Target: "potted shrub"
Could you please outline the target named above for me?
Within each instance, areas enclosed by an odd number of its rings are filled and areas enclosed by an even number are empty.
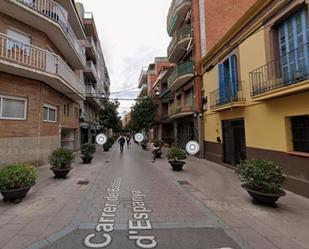
[[[81,157],[83,161],[84,164],[88,164],[91,163],[91,162],[93,158],[93,154],[94,154],[96,150],[96,146],[93,144],[86,143],[81,146],[81,152],[82,156]]]
[[[114,142],[114,139],[112,138],[108,138],[106,142],[103,146],[103,150],[106,152],[110,150],[109,149],[113,146]]]
[[[148,141],[149,140],[145,139],[141,142],[141,146],[143,150],[147,150],[147,147]]]
[[[278,199],[286,194],[283,190],[283,185],[285,181],[285,177],[281,168],[274,162],[272,161],[257,159],[246,161],[240,164],[237,173],[243,183],[242,188],[246,190],[250,195],[253,199],[253,203],[257,204],[261,204],[275,207],[277,206],[275,203]]]
[[[72,150],[64,148],[61,148],[57,149],[50,155],[49,160],[50,168],[54,173],[56,178],[65,178],[72,168],[71,165],[74,160],[74,155]]]
[[[185,151],[181,149],[176,147],[172,147],[169,151],[167,155],[169,162],[174,171],[182,171],[182,168],[185,163],[186,162],[181,160],[185,160],[187,156]]]
[[[29,165],[20,163],[21,164],[16,164],[8,165],[0,170],[0,191],[3,196],[3,200],[6,201],[18,202],[22,200],[26,195],[30,189],[35,183],[36,179],[36,173],[34,167]]]
[[[155,150],[155,157],[157,158],[161,158],[162,152],[163,154],[162,150],[161,150],[164,145],[164,142],[161,140],[153,140],[153,143],[155,147],[159,147],[159,149],[157,150]]]

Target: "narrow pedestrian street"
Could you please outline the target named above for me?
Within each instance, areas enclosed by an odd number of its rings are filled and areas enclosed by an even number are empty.
[[[100,147],[91,165],[82,165],[78,157],[73,170],[66,180],[55,180],[47,167],[40,168],[38,182],[23,202],[17,205],[0,202],[0,248],[6,249],[33,248],[164,248],[174,249],[261,248],[307,248],[308,240],[306,233],[309,223],[300,217],[309,213],[309,200],[290,193],[286,200],[282,200],[280,210],[266,207],[254,206],[242,191],[238,191],[239,183],[233,181],[235,177],[233,171],[206,161],[208,165],[199,159],[189,158],[183,172],[173,172],[164,156],[153,163],[150,151],[145,151],[135,144],[121,155],[117,143],[110,152],[103,152]],[[280,216],[280,212],[285,214],[284,218]],[[206,177],[204,168],[209,173]],[[290,223],[289,227],[283,226]],[[230,194],[230,198],[225,197]]]

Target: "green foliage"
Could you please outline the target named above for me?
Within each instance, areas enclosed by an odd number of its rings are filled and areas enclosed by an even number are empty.
[[[249,160],[242,163],[239,166],[237,172],[242,182],[246,183],[247,187],[253,190],[258,191],[264,193],[281,193],[285,179],[285,177],[281,169],[275,162],[271,161],[258,159],[253,160]]]
[[[94,144],[86,143],[87,144],[82,144],[81,149],[81,154],[86,158],[92,158],[92,157],[96,150],[96,146]]]
[[[141,145],[147,146],[147,145],[149,141],[148,139],[144,139],[141,143]]]
[[[8,190],[15,189],[32,186],[35,182],[37,177],[35,170],[33,166],[21,163],[20,164],[16,164],[8,165],[2,169],[0,171],[0,190]]]
[[[53,151],[53,152],[49,157],[49,164],[50,164],[52,168],[61,169],[67,169],[71,168],[71,165],[74,160],[75,157],[72,150],[64,148],[60,148]]]
[[[167,158],[170,160],[176,160],[174,161],[180,160],[184,160],[188,157],[187,156],[185,151],[181,149],[176,147],[172,147],[169,151],[167,155]]]
[[[160,140],[153,140],[153,143],[155,147],[160,147],[160,148],[164,146],[164,141]]]
[[[114,138],[110,137],[106,140],[108,141],[103,145],[103,149],[107,150],[111,148],[115,142]]]
[[[147,132],[153,125],[154,121],[157,111],[157,106],[151,97],[147,97],[145,98],[139,99],[132,109],[131,116],[131,123],[130,125],[132,130],[136,132],[145,129]]]
[[[100,121],[100,125],[101,125],[106,128],[111,129],[113,129],[114,132],[121,132],[122,130],[122,125],[120,117],[118,116],[118,112],[117,110],[119,106],[119,102],[117,101],[113,101],[115,102],[106,99],[102,99],[101,102],[103,107],[99,114]]]

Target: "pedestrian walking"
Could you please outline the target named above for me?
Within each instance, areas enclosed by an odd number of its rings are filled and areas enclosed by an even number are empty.
[[[153,158],[152,162],[155,162],[156,157],[156,153],[159,149],[160,151],[160,147],[155,144],[152,142],[150,145],[151,150],[152,152]]]
[[[123,148],[126,141],[123,135],[121,135],[118,140],[118,142],[120,145],[120,152],[122,155],[123,151]]]
[[[129,134],[127,137],[126,135],[127,148],[129,148],[131,144],[130,140],[131,142],[131,137]]]

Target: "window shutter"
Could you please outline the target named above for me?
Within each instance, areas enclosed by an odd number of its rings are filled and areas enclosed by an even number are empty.
[[[238,81],[237,64],[237,59],[236,55],[231,55],[229,59],[230,73],[230,85],[231,97],[233,98],[237,96],[238,88]]]
[[[224,66],[223,64],[219,64],[218,66],[219,76],[219,99],[215,101],[219,102],[223,100],[225,95],[225,82],[224,78],[225,80],[224,73]]]

